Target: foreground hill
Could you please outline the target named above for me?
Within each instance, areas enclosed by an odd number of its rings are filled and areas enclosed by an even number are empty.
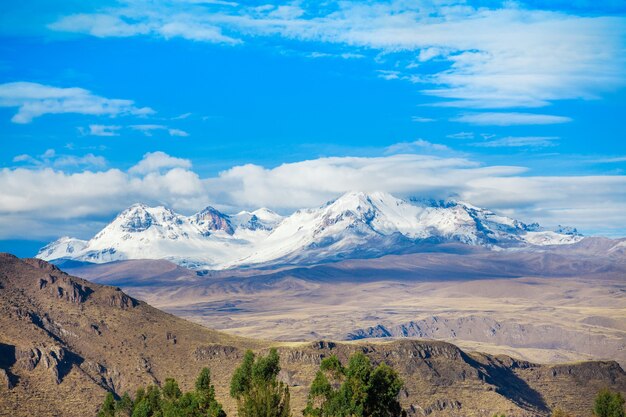
[[[106,390],[119,394],[145,384],[160,383],[169,375],[180,381],[184,389],[189,389],[199,369],[208,365],[213,373],[217,394],[229,414],[233,415],[233,404],[227,396],[228,380],[247,348],[263,352],[271,346],[278,347],[281,357],[281,378],[291,386],[295,416],[299,415],[312,377],[322,358],[334,353],[345,361],[351,352],[362,350],[376,363],[383,361],[397,369],[406,383],[400,400],[410,415],[453,416],[489,416],[501,411],[510,416],[546,416],[552,407],[559,406],[579,416],[588,416],[595,393],[603,386],[626,393],[626,374],[615,361],[589,362],[555,365],[540,365],[507,357],[465,352],[450,343],[421,340],[408,340],[383,343],[335,343],[331,342],[271,343],[226,335],[169,315],[127,295],[117,288],[95,284],[68,275],[46,262],[35,259],[21,260],[9,254],[0,254],[0,416],[93,416]]]
[[[168,259],[178,264],[196,269],[214,270],[265,265],[300,265],[349,259],[374,258],[393,253],[413,253],[425,244],[432,245],[455,242],[467,245],[494,248],[534,248],[575,243],[582,239],[575,229],[562,227],[552,230],[543,229],[536,223],[528,224],[467,203],[448,201],[401,200],[387,193],[350,192],[318,208],[299,210],[285,218],[266,209],[227,215],[209,206],[193,216],[183,216],[165,207],[153,207],[137,204],[123,211],[109,224],[88,241],[64,237],[42,248],[37,257],[46,260],[68,259],[97,263],[134,259]]]

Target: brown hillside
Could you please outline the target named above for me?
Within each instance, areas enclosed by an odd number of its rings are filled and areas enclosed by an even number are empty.
[[[139,385],[163,382],[166,377],[176,377],[185,389],[190,389],[199,370],[204,366],[211,367],[218,397],[230,415],[236,415],[227,393],[230,377],[246,349],[265,351],[272,345],[279,348],[283,370],[280,375],[291,387],[295,417],[301,414],[308,386],[319,363],[324,356],[334,353],[345,361],[352,351],[360,350],[368,354],[375,363],[384,361],[398,370],[407,384],[400,397],[410,415],[455,416],[491,416],[497,411],[512,416],[545,416],[552,407],[559,406],[580,416],[588,416],[596,391],[605,386],[626,393],[626,374],[616,362],[590,362],[549,366],[520,361],[508,357],[464,352],[452,344],[422,340],[407,340],[382,343],[344,343],[322,342],[290,344],[241,338],[214,331],[163,312],[132,298],[116,288],[96,284],[70,276],[46,262],[31,259],[21,260],[9,254],[0,254],[0,416],[93,416],[107,389],[119,395],[125,391],[133,392]]]

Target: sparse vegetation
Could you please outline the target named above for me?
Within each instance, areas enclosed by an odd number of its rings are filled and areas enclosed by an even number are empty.
[[[204,367],[197,378],[194,391],[183,393],[180,389],[176,380],[172,378],[167,378],[161,390],[156,386],[140,387],[136,392],[134,402],[127,392],[116,402],[112,393],[108,392],[97,416],[99,417],[227,417],[221,405],[215,398],[214,387],[211,383],[210,370]]]
[[[625,417],[624,405],[625,401],[620,392],[613,392],[607,389],[602,389],[596,397],[593,410],[596,417]]]
[[[558,407],[551,411],[551,417],[573,417],[571,414],[563,410],[562,408]]]
[[[346,417],[350,416],[377,417],[393,417],[405,415],[397,398],[403,384],[396,371],[383,363],[373,369],[369,359],[364,354],[359,352],[350,357],[348,365],[345,369],[335,356],[324,359],[312,383],[306,407],[302,413],[307,417]]]

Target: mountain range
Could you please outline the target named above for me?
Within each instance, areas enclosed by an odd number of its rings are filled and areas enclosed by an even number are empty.
[[[138,203],[123,211],[109,224],[88,241],[63,236],[40,250],[36,257],[50,261],[70,260],[97,263],[134,259],[166,259],[185,267],[214,270],[292,264],[302,265],[349,259],[375,258],[386,255],[416,252],[425,245],[456,243],[485,247],[495,250],[514,248],[532,248],[576,243],[583,239],[575,228],[559,227],[553,230],[542,228],[536,223],[528,224],[464,202],[413,199],[403,200],[382,192],[350,192],[317,208],[299,210],[285,217],[265,208],[228,215],[210,206],[191,216],[181,215],[166,207],[151,207]]]

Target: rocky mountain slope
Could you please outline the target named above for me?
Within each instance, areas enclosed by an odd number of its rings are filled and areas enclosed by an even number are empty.
[[[407,385],[401,394],[401,402],[411,416],[492,416],[496,411],[512,416],[547,416],[551,408],[559,406],[579,416],[588,415],[595,393],[604,386],[626,393],[626,374],[615,361],[590,362],[555,365],[540,365],[507,357],[465,352],[448,343],[423,340],[409,340],[384,343],[337,343],[331,342],[273,343],[231,336],[191,323],[155,309],[115,288],[96,284],[68,275],[49,263],[36,259],[21,260],[9,254],[0,254],[0,416],[93,416],[106,390],[119,394],[136,389],[138,385],[163,382],[166,377],[175,377],[189,390],[197,373],[205,365],[212,369],[218,397],[224,402],[227,412],[233,416],[233,404],[227,396],[228,380],[247,348],[264,352],[271,346],[277,346],[281,355],[281,378],[290,385],[295,416],[302,409],[309,384],[322,358],[333,353],[343,360],[356,350],[364,351],[376,363],[384,361],[398,370]]]
[[[227,215],[211,207],[189,217],[182,216],[165,207],[149,207],[137,204],[123,211],[108,225],[88,241],[64,237],[42,248],[37,257],[46,260],[68,259],[98,263],[130,259],[168,259],[181,265],[199,269],[218,269],[286,264],[307,264],[351,258],[373,258],[392,253],[414,252],[419,245],[453,242],[498,249],[512,247],[535,247],[576,243],[583,238],[574,229],[562,227],[552,231],[543,229],[536,224],[528,224],[461,202],[402,200],[381,192],[373,193],[351,192],[318,208],[299,210],[285,218],[266,209]]]

